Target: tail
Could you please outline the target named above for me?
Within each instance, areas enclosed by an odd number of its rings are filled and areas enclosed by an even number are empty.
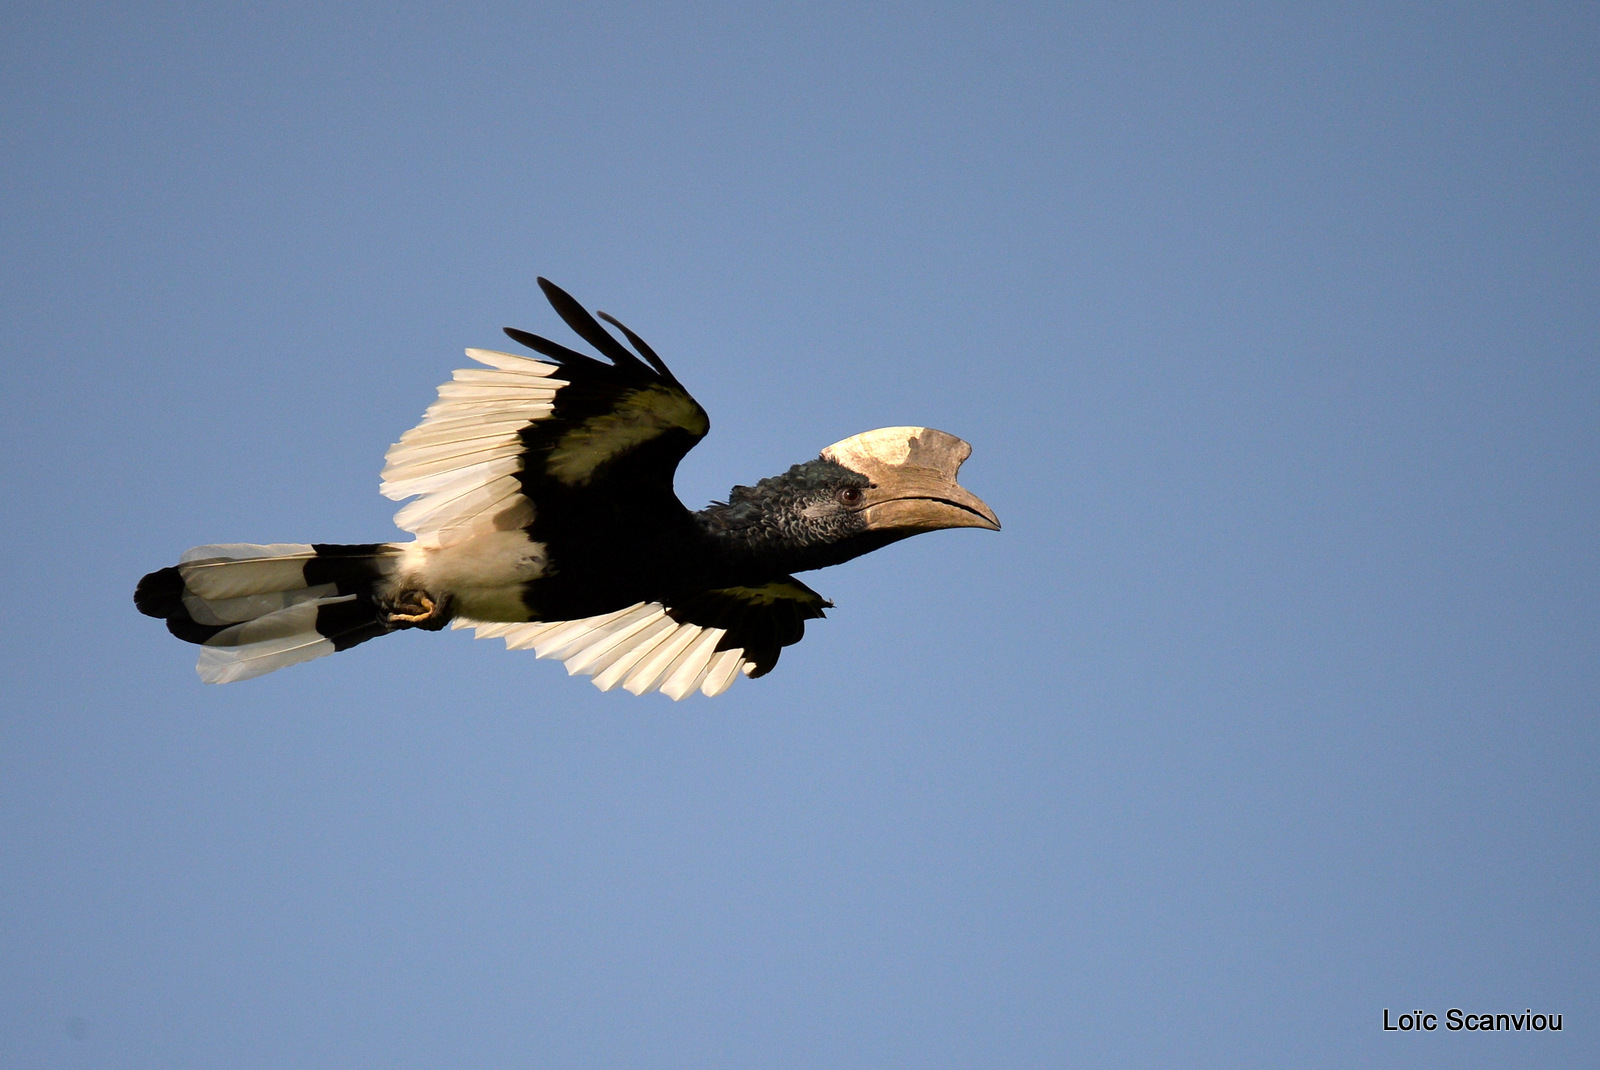
[[[164,619],[173,636],[203,646],[196,670],[205,683],[224,683],[245,679],[343,650],[386,633],[375,601],[380,583],[397,565],[401,547],[393,544],[227,544],[196,547],[183,554],[178,565],[145,575],[135,591],[135,604],[143,614]]]

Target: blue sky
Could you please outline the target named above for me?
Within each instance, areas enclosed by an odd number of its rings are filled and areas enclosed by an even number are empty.
[[[819,5],[766,10],[732,5],[132,5],[12,4],[0,18],[0,234],[9,382],[0,402],[12,609],[0,649],[0,1063],[42,1067],[526,1067],[1594,1066],[1600,1054],[1597,988],[1600,428],[1600,17],[1583,5]],[[930,424],[974,443],[962,481],[996,508],[1006,530],[939,532],[804,579],[838,604],[767,678],[684,703],[598,691],[552,664],[459,634],[407,634],[249,683],[203,688],[188,649],[132,609],[136,578],[206,541],[371,541],[396,535],[376,484],[382,456],[471,346],[505,347],[501,325],[566,337],[533,283],[540,273],[630,323],[710,411],[714,431],[681,468],[679,494],[695,507],[872,426]],[[1559,1035],[1385,1034],[1383,1009],[1562,1012]]]

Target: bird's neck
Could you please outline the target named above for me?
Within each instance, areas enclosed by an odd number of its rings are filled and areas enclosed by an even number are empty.
[[[716,503],[694,514],[702,537],[721,561],[764,578],[823,568],[842,563],[894,540],[864,535],[846,540],[829,542],[808,539],[804,528],[786,522],[788,514],[763,510],[751,502],[737,502],[733,504]]]

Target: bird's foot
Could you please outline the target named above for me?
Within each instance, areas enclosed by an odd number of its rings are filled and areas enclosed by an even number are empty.
[[[383,621],[391,629],[414,627],[426,630],[440,630],[447,624],[449,619],[449,598],[445,597],[436,602],[428,593],[419,590],[401,592],[384,608]]]

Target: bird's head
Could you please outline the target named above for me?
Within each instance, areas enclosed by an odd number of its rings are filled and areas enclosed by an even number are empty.
[[[842,508],[858,516],[867,531],[896,534],[896,538],[945,528],[970,527],[1000,530],[1000,522],[986,504],[957,483],[958,469],[971,453],[971,445],[951,434],[924,427],[894,427],[865,432],[824,448],[820,458],[868,481],[856,494],[846,489],[835,496]]]
[[[756,487],[734,487],[728,505],[718,510],[721,528],[744,533],[767,548],[797,554],[796,570],[838,563],[890,543],[923,532],[960,527],[1000,529],[999,521],[987,505],[956,482],[958,468],[972,451],[968,443],[948,433],[921,427],[893,427],[862,433],[825,448],[818,459],[794,466],[783,475],[762,480]]]

